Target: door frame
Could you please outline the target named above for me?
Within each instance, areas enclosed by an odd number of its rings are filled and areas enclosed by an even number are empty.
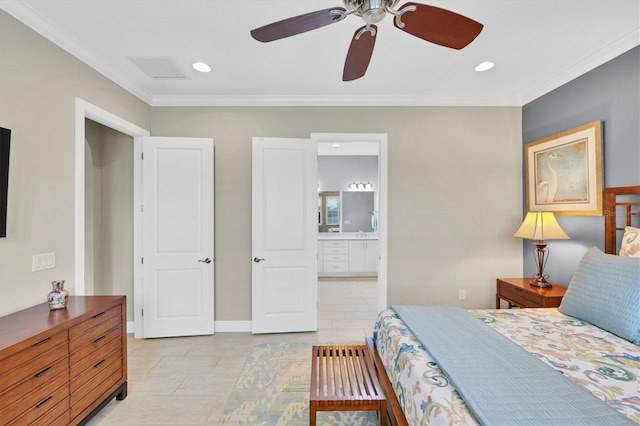
[[[378,183],[379,187],[378,194],[378,237],[379,249],[378,292],[378,312],[387,308],[387,236],[388,214],[387,203],[388,199],[387,194],[387,181],[388,147],[387,149],[388,135],[385,133],[311,133],[311,139],[319,143],[324,142],[336,142],[340,144],[354,142],[373,142],[378,143],[379,147],[378,160]]]
[[[134,327],[130,326],[128,321],[128,332],[131,332],[130,328],[135,328],[134,332],[136,337],[140,336],[142,332],[142,323],[141,319],[142,309],[142,264],[135,259],[140,259],[142,255],[142,215],[140,210],[142,191],[141,165],[139,159],[142,152],[142,137],[150,136],[150,132],[80,98],[75,98],[75,105],[75,257],[75,295],[85,295],[85,153],[85,118],[90,119],[112,129],[133,137],[134,173],[134,268]]]

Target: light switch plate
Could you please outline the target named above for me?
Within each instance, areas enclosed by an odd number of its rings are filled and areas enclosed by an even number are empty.
[[[51,269],[55,267],[55,252],[51,252],[49,253],[37,254],[32,256],[32,272],[40,271],[42,270]]]

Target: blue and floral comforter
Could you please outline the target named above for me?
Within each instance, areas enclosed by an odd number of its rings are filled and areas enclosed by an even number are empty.
[[[575,382],[589,389],[592,393],[640,425],[640,347],[590,324],[562,314],[556,309],[519,309],[515,310],[470,310],[472,314]],[[447,378],[435,362],[392,310],[385,310],[378,315],[374,329],[376,345],[409,425],[478,425],[476,420]]]

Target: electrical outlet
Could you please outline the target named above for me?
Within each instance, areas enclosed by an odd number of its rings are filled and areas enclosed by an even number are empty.
[[[466,291],[464,290],[459,290],[459,300],[465,300],[466,298]]]

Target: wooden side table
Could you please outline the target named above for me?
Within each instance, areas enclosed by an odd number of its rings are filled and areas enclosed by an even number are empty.
[[[551,288],[540,288],[530,285],[531,278],[498,278],[496,290],[496,309],[500,309],[500,299],[507,301],[510,308],[514,306],[524,308],[548,308],[559,307],[566,290],[566,288],[553,283]]]

